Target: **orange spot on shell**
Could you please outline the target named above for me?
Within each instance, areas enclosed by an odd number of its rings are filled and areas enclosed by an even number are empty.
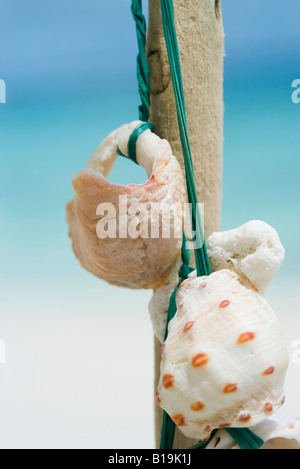
[[[188,278],[186,279],[181,283],[179,288],[183,287],[185,285],[193,280],[194,279]]]
[[[223,389],[223,393],[231,393],[237,391],[238,388],[237,383],[228,383]]]
[[[247,422],[251,420],[251,415],[249,414],[243,413],[245,414],[241,414],[238,419],[241,422]]]
[[[272,404],[268,402],[268,403],[265,404],[264,409],[266,413],[272,412],[273,411],[273,407]]]
[[[224,308],[228,306],[229,306],[230,302],[229,300],[225,300],[223,301],[219,304],[219,308]]]
[[[256,334],[257,333],[251,332],[246,332],[244,333],[243,333],[238,337],[237,342],[238,344],[242,344],[252,340],[255,338]]]
[[[232,425],[229,423],[223,423],[225,424],[220,424],[218,427],[220,428],[229,427]]]
[[[200,411],[204,408],[204,404],[200,401],[199,401],[192,403],[190,406],[191,410],[196,411]]]
[[[199,287],[200,290],[204,289],[207,285],[205,282],[203,285],[202,283]]]
[[[282,406],[285,402],[285,394],[282,398],[281,402]]]
[[[171,418],[176,425],[180,427],[181,426],[186,426],[187,424],[185,420],[185,418],[183,414],[175,414],[177,415],[172,415]]]
[[[192,358],[191,363],[193,367],[198,367],[206,365],[210,359],[208,354],[203,353],[199,353]]]
[[[184,327],[183,332],[186,332],[190,330],[193,326],[195,322],[196,321],[190,321],[186,323]]]
[[[276,369],[272,366],[270,367],[263,372],[262,375],[268,375],[272,374],[275,370]]]
[[[160,396],[158,391],[156,391],[155,398],[156,401],[158,405],[161,405],[161,401]]]
[[[206,425],[205,429],[204,427],[204,432],[211,432],[212,431],[212,427],[210,425]]]
[[[164,374],[162,380],[163,387],[166,389],[173,387],[175,379],[174,375],[170,374]]]

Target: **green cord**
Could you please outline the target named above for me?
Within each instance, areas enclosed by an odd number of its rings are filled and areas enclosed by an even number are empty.
[[[129,138],[127,147],[128,158],[132,160],[134,163],[138,164],[136,158],[136,143],[138,138],[141,133],[148,129],[154,132],[154,125],[149,120],[150,94],[150,76],[145,46],[146,46],[146,21],[142,11],[142,0],[132,0],[131,7],[132,14],[135,21],[138,46],[137,65],[137,76],[139,93],[142,103],[139,107],[139,119],[143,122],[134,129]],[[117,153],[122,156],[127,157],[127,156],[122,153],[119,147],[117,147]]]
[[[127,147],[128,158],[137,164],[136,155],[136,143],[138,138],[141,133],[148,129],[154,132],[154,125],[149,120],[150,94],[150,76],[145,46],[146,46],[146,21],[142,11],[142,0],[132,0],[131,7],[132,14],[135,21],[138,46],[137,65],[137,76],[139,93],[142,103],[139,107],[139,119],[143,122],[134,129],[129,138]],[[117,153],[122,156],[127,157],[127,155],[123,154],[119,147],[117,147]]]
[[[131,159],[134,163],[138,164],[136,157],[136,143],[138,138],[144,131],[149,129],[154,132],[154,126],[151,121],[146,121],[148,122],[143,122],[137,125],[130,135],[127,146],[127,150],[128,156],[123,154],[119,147],[117,147],[117,153],[121,156]]]
[[[152,131],[154,130],[154,126],[153,126],[152,122],[148,121],[149,122],[143,122],[137,126],[131,134],[128,141],[128,155],[130,159],[136,163],[137,163],[136,156],[136,143],[138,138],[144,131],[149,129]]]
[[[194,176],[193,165],[188,135],[185,108],[181,69],[174,19],[173,3],[172,0],[161,0],[161,8],[165,39],[174,90],[178,124],[186,172],[188,199],[192,206],[192,227],[194,232],[196,232],[195,247],[195,255],[197,271],[197,276],[210,275],[211,271],[206,246],[202,221],[199,209],[198,200]],[[258,449],[264,442],[248,429],[226,429],[239,445],[243,449]],[[162,428],[161,449],[168,449],[172,448],[174,436],[175,423],[164,413]],[[168,320],[176,314],[175,293],[171,297],[166,330],[167,337]]]
[[[264,441],[250,430],[249,428],[226,428],[226,430],[236,442],[241,449],[259,449],[264,443]]]
[[[142,103],[139,107],[139,119],[142,121],[148,121],[149,117],[150,95],[150,76],[147,59],[145,47],[146,43],[146,21],[144,16],[142,12],[142,0],[132,0],[131,8],[132,14],[136,24],[136,29],[138,45],[139,52],[137,58],[137,69],[138,85],[139,93]]]
[[[198,276],[209,275],[211,271],[206,245],[202,220],[199,208],[198,199],[194,176],[193,164],[187,129],[183,88],[181,70],[175,26],[172,0],[161,0],[161,9],[167,49],[174,90],[179,130],[186,172],[188,199],[192,207],[191,219],[193,232],[197,234],[194,239],[196,267]],[[137,163],[135,151],[135,147],[138,136],[149,127],[153,132],[153,125],[149,120],[150,92],[150,77],[145,47],[146,43],[146,21],[142,11],[142,0],[132,0],[131,9],[136,25],[137,38],[139,52],[137,58],[137,73],[139,94],[142,103],[139,107],[139,117],[142,122],[132,133],[128,142],[128,157]],[[179,272],[179,284],[171,296],[165,334],[165,339],[167,338],[169,321],[176,315],[176,306],[175,297],[179,286],[188,276],[193,269],[189,266],[190,256],[185,235],[183,232],[182,255],[182,265]],[[228,428],[227,431],[242,449],[257,449],[263,444],[262,440],[248,429]],[[164,410],[160,449],[172,449],[176,427],[169,415]],[[217,430],[214,430],[207,442],[199,442],[190,449],[204,449],[211,440]]]
[[[241,433],[239,428],[233,428],[227,430],[228,432],[237,443],[241,449],[259,449],[263,445],[264,441],[248,429],[243,429],[246,430]],[[212,432],[208,440],[204,442],[199,442],[193,446],[188,449],[205,449],[211,441],[217,432],[217,429],[212,431]]]
[[[192,214],[191,219],[193,232],[197,234],[194,238],[195,257],[198,276],[209,275],[211,271],[209,260],[206,247],[203,225],[200,212],[196,187],[195,182],[193,164],[188,135],[184,98],[180,61],[174,21],[173,4],[171,0],[161,0],[161,7],[163,24],[168,55],[174,91],[179,131],[186,172],[186,176],[188,200],[192,207]]]
[[[195,269],[189,266],[190,259],[190,255],[189,251],[187,247],[187,240],[184,232],[183,235],[182,250],[181,255],[182,261],[182,265],[179,271],[179,282],[177,286],[171,295],[167,317],[164,341],[166,340],[168,333],[168,325],[175,315],[177,311],[176,303],[175,299],[179,286],[188,276],[188,275]],[[160,445],[160,449],[172,449],[173,445],[174,438],[175,432],[175,424],[167,413],[163,410],[163,420],[162,425]]]

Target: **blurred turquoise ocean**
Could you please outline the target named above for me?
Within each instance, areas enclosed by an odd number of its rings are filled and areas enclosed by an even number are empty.
[[[113,328],[111,344],[123,343],[125,333],[130,343],[143,329],[149,349],[145,354],[149,371],[147,388],[139,389],[148,397],[146,414],[152,419],[152,334],[146,306],[152,292],[120,290],[108,285],[81,269],[72,252],[65,217],[65,203],[74,196],[70,181],[74,173],[83,168],[89,156],[109,132],[124,123],[137,119],[139,101],[136,78],[137,44],[129,0],[45,0],[2,0],[0,6],[0,78],[6,82],[6,104],[0,104],[0,255],[1,269],[0,338],[7,343],[7,364],[0,366],[0,414],[0,447],[21,446],[113,447],[115,433],[120,435],[120,445],[130,447],[130,431],[134,447],[151,447],[152,423],[133,422],[129,432],[123,420],[125,403],[138,420],[137,406],[132,402],[131,385],[125,386],[123,398],[115,391],[114,399],[121,404],[114,421],[104,413],[108,401],[101,399],[101,390],[108,385],[97,367],[107,352],[90,332],[113,324],[120,335],[118,340]],[[244,1],[224,0],[223,5],[226,50],[224,80],[224,159],[222,229],[232,229],[251,219],[265,220],[276,229],[286,250],[286,259],[275,279],[270,295],[277,304],[278,291],[287,291],[281,304],[299,314],[300,251],[299,184],[300,172],[300,105],[292,102],[292,81],[300,77],[300,0],[260,0]],[[119,183],[143,183],[146,176],[142,169],[120,157],[109,179]],[[124,319],[114,322],[113,316],[122,315],[125,303],[130,319],[130,329],[121,336],[118,324],[124,325]],[[289,347],[300,335],[299,327],[289,338]],[[139,319],[129,315],[134,307]],[[299,376],[299,365],[293,371]],[[139,406],[145,405],[140,397]]]

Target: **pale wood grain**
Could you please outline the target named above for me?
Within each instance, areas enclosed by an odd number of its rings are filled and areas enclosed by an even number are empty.
[[[224,38],[220,0],[173,0],[175,24],[180,55],[189,137],[193,159],[199,202],[205,204],[205,216],[204,223],[206,236],[220,228],[220,221],[222,190],[223,111],[223,70]],[[155,124],[155,131],[160,137],[168,140],[183,169],[183,158],[181,150],[173,89],[165,43],[160,8],[160,0],[149,0],[149,14],[147,44],[147,53],[150,70],[151,95],[150,110],[150,120]],[[174,449],[186,448],[194,444],[193,440],[185,438],[176,430]],[[159,447],[162,412],[156,404],[155,409],[156,443]],[[159,376],[160,356],[161,344],[155,339],[155,387]]]

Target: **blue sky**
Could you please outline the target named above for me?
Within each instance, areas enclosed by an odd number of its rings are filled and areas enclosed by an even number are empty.
[[[131,17],[129,0],[88,0],[84,2],[80,0],[54,0],[40,2],[36,0],[2,0],[0,7],[0,15],[3,20],[0,33],[1,43],[1,74],[10,85],[8,89],[11,100],[15,94],[24,98],[44,97],[70,96],[74,92],[79,96],[92,92],[98,94],[102,91],[117,87],[120,92],[132,91],[134,83],[136,44],[134,25]],[[299,52],[300,3],[296,0],[281,1],[263,0],[242,1],[226,0],[222,3],[226,38],[225,78],[244,78],[249,75],[258,77],[284,74],[284,65],[289,64],[291,76],[297,72],[297,59]]]

